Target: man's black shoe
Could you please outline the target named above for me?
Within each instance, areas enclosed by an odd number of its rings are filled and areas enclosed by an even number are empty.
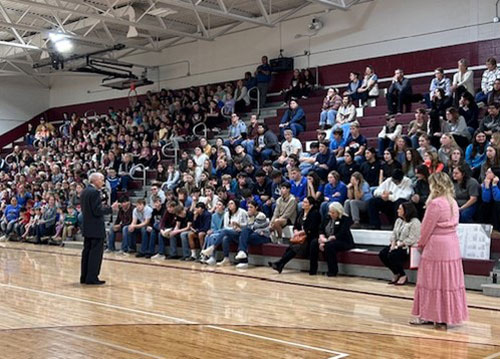
[[[98,281],[90,282],[86,282],[87,285],[102,285],[106,283],[106,281],[100,280],[96,280]]]

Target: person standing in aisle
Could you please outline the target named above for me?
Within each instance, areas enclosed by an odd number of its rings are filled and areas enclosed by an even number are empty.
[[[80,198],[83,220],[82,233],[84,237],[84,247],[82,253],[80,283],[91,285],[101,285],[106,282],[98,278],[100,272],[102,261],[104,245],[104,241],[106,237],[104,215],[111,214],[113,209],[117,209],[118,204],[114,203],[112,207],[103,207],[100,191],[104,185],[105,178],[101,173],[95,172],[89,176],[89,184],[82,192]]]
[[[468,313],[462,261],[457,231],[459,220],[459,209],[454,197],[454,185],[447,174],[440,172],[431,175],[429,179],[430,193],[427,203],[427,208],[423,219],[418,247],[422,254],[419,265],[417,282],[415,291],[412,314],[416,317],[409,322],[413,325],[434,324],[435,327],[446,329],[447,325],[459,324],[468,319]]]

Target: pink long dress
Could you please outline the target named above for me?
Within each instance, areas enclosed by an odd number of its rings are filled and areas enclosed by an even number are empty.
[[[432,200],[427,207],[421,228],[421,234],[418,246],[423,249],[418,271],[418,275],[413,304],[412,314],[424,320],[440,323],[453,324],[458,324],[468,319],[468,314],[463,269],[457,230],[459,219],[459,211],[457,203],[453,202],[453,214],[448,201],[445,197],[439,197]]]

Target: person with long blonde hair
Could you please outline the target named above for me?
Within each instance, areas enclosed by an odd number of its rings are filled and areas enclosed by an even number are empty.
[[[454,197],[454,186],[448,175],[442,172],[432,174],[429,178],[430,194],[426,203],[427,207],[422,223],[420,238],[417,245],[422,254],[419,265],[417,282],[415,292],[412,313],[416,318],[411,320],[410,324],[417,325],[434,324],[435,327],[444,328],[450,324],[458,324],[468,319],[468,314],[461,254],[457,231],[459,219],[459,209]]]

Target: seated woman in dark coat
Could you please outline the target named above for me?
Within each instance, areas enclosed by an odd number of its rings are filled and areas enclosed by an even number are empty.
[[[310,256],[310,267],[309,274],[314,276],[317,272],[319,251],[323,251],[328,265],[328,269],[327,276],[332,277],[337,275],[338,271],[337,254],[338,252],[350,250],[355,246],[350,228],[352,224],[352,219],[345,214],[343,206],[338,202],[334,202],[329,205],[328,216],[321,227],[319,238],[311,241]]]
[[[269,266],[271,267],[279,273],[281,273],[285,265],[297,255],[303,256],[307,256],[309,252],[310,243],[318,239],[320,229],[318,225],[321,221],[321,217],[315,201],[312,196],[307,196],[302,203],[302,209],[295,222],[294,229],[294,237],[302,231],[305,233],[305,241],[300,244],[290,244],[279,261],[275,262],[268,262]]]

